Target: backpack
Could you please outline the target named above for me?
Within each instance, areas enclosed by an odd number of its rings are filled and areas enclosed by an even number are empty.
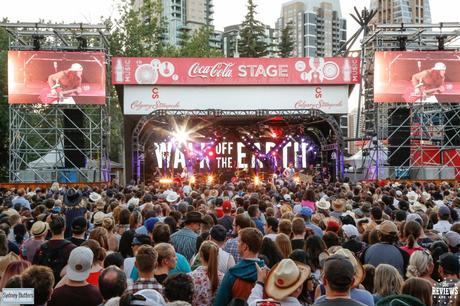
[[[65,240],[57,246],[51,248],[48,243],[42,244],[39,250],[36,255],[37,259],[37,263],[33,263],[36,264],[42,265],[52,268],[56,285],[61,278],[60,275],[61,271],[67,263],[66,259],[64,255],[64,248],[72,242]]]

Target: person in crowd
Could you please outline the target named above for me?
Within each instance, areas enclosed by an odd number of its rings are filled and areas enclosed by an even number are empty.
[[[24,189],[25,188],[22,188],[18,189],[16,197],[12,200],[12,204],[14,208],[17,205],[21,206],[19,207],[24,207],[30,210],[31,208],[30,202],[25,197],[26,193]]]
[[[176,250],[183,255],[190,261],[195,253],[196,247],[196,242],[198,235],[197,233],[200,229],[201,225],[203,222],[201,213],[193,211],[186,214],[184,222],[184,228],[175,233],[171,235],[171,242]]]
[[[167,278],[164,283],[164,295],[167,301],[170,302],[180,301],[189,303],[191,306],[193,302],[194,290],[193,281],[190,275],[183,273],[175,273]]]
[[[33,264],[43,265],[50,267],[53,271],[56,283],[58,283],[61,278],[61,271],[67,264],[71,252],[76,246],[69,241],[64,239],[64,234],[66,226],[65,219],[59,215],[50,215],[48,219],[51,233],[51,237],[50,240],[42,244],[35,254],[33,261]]]
[[[227,232],[226,228],[222,225],[219,224],[212,227],[210,231],[209,239],[217,245],[219,246],[218,259],[218,270],[223,273],[226,273],[229,269],[235,265],[235,261],[232,255],[223,249],[225,242],[227,238]]]
[[[0,290],[2,290],[5,286],[9,279],[10,279],[15,276],[21,275],[22,272],[27,269],[31,265],[30,262],[23,260],[19,260],[21,261],[14,261],[9,263],[6,268],[4,272],[0,281]]]
[[[404,276],[409,258],[408,253],[398,248],[395,244],[398,240],[398,230],[395,224],[391,221],[386,220],[377,227],[379,242],[371,246],[364,251],[362,257],[364,264],[373,264],[376,268],[379,264],[384,263],[391,265],[398,269],[401,275]]]
[[[275,242],[284,258],[288,258],[292,251],[291,241],[289,237],[286,235],[282,233],[279,233],[277,237],[275,241]]]
[[[206,305],[212,305],[218,288],[223,278],[224,274],[218,270],[218,260],[219,246],[213,242],[208,240],[203,242],[200,247],[199,252],[201,265],[199,267],[189,274],[193,279],[194,287],[193,306]]]
[[[113,218],[113,217],[106,216],[103,220],[102,225],[102,227],[106,229],[108,234],[107,237],[108,243],[108,247],[107,251],[116,252],[118,251],[119,242],[120,238],[120,235],[116,234],[114,230],[115,230],[115,222]]]
[[[264,266],[264,262],[258,259],[258,254],[260,251],[262,244],[263,236],[260,231],[254,228],[244,228],[238,231],[239,238],[238,243],[238,250],[242,259],[240,262],[239,262],[226,273],[220,287],[219,288],[213,305],[227,305],[232,299],[236,298],[246,300],[249,296],[252,289],[257,279],[257,270],[255,265]]]
[[[440,234],[443,234],[449,231],[450,231],[452,225],[450,221],[451,213],[450,208],[445,205],[441,205],[438,209],[438,215],[437,213],[438,219],[439,220],[437,223],[433,225],[433,229]]]
[[[54,284],[54,278],[53,271],[48,267],[37,265],[32,265],[22,272],[21,276],[22,288],[34,288],[34,305],[45,305],[49,300],[53,291]]]
[[[409,221],[404,224],[403,232],[403,236],[407,243],[405,246],[401,247],[401,249],[405,251],[410,255],[408,256],[412,255],[415,251],[420,250],[424,250],[424,248],[418,245],[418,241],[419,239],[422,235],[422,231],[423,231],[422,227],[418,222],[414,221]]]
[[[431,276],[433,271],[434,267],[433,259],[430,253],[426,249],[421,251],[415,251],[410,257],[406,275],[408,278],[415,277],[419,277],[425,279],[430,282],[431,285],[434,286],[436,282]]]
[[[222,206],[223,215],[222,217],[218,219],[218,223],[226,228],[227,232],[231,231],[233,227],[233,222],[234,218],[231,213],[232,211],[232,202],[228,200],[224,200]]]
[[[278,226],[279,224],[278,219],[277,219],[273,217],[268,217],[267,216],[266,221],[264,224],[264,230],[265,236],[274,241],[276,240],[276,237],[278,233]]]
[[[135,260],[135,265],[139,273],[139,277],[134,283],[129,285],[127,291],[130,293],[135,294],[137,291],[145,289],[152,289],[156,290],[160,293],[163,293],[163,287],[155,277],[154,272],[158,262],[158,253],[152,246],[148,245],[141,245],[136,253]]]
[[[292,228],[293,236],[291,240],[291,246],[293,250],[298,249],[304,249],[305,247],[305,229],[306,229],[304,220],[301,218],[295,218],[292,222]],[[302,208],[301,212],[300,213],[302,216],[302,211],[308,210],[310,208]]]
[[[154,272],[154,276],[157,281],[161,284],[163,284],[165,280],[168,276],[169,270],[176,268],[177,260],[176,251],[172,245],[167,243],[160,243],[155,245],[154,249],[157,254],[157,265]]]
[[[111,265],[104,269],[102,271],[99,276],[98,283],[99,290],[103,298],[104,302],[106,302],[113,298],[117,297],[121,297],[127,288],[127,279],[124,273],[119,267]]]
[[[450,252],[454,254],[460,258],[460,234],[456,232],[451,230],[443,234],[443,240],[447,245],[449,249],[449,253]]]
[[[106,251],[97,241],[92,239],[88,239],[88,240],[81,244],[81,246],[83,246],[87,247],[92,251],[93,255],[93,261],[90,272],[87,282],[92,285],[97,287],[98,285],[98,281],[100,274],[103,269],[103,261],[106,255]]]
[[[433,306],[432,299],[432,287],[429,281],[424,279],[415,277],[416,278],[410,278],[403,283],[402,290],[402,294],[409,295],[418,299],[427,306]]]
[[[60,306],[64,305],[73,306],[81,305],[96,306],[102,303],[103,298],[98,288],[90,284],[86,280],[88,279],[93,261],[93,252],[87,247],[80,246],[73,249],[70,254],[66,271],[66,280],[63,286],[55,289],[47,305],[50,306]]]
[[[375,304],[380,300],[388,296],[401,294],[402,286],[404,281],[398,270],[394,267],[390,265],[386,264],[379,264],[375,270],[374,283],[374,293],[373,295]]]
[[[263,260],[265,263],[270,269],[284,258],[283,254],[276,243],[272,240],[270,238],[264,237],[262,243],[261,249],[259,253],[259,258]]]
[[[433,287],[433,305],[436,306],[444,305],[448,304],[452,297],[459,293],[455,293],[456,284],[459,282],[460,264],[457,256],[451,253],[447,253],[442,255],[439,259],[439,272],[442,278],[442,282],[436,283]]]
[[[64,208],[64,213],[66,224],[71,225],[74,219],[81,216],[86,216],[87,212],[85,201],[82,200],[82,193],[79,189],[69,188],[65,193],[63,198]],[[71,230],[71,226],[66,226],[64,236],[66,239],[72,236]]]
[[[21,253],[22,257],[30,262],[32,262],[36,252],[41,246],[45,241],[45,239],[48,233],[49,227],[48,223],[41,221],[36,221],[32,226],[31,231],[32,237],[28,239],[22,244],[21,249]]]
[[[88,227],[86,218],[82,216],[81,216],[74,218],[71,225],[71,229],[72,235],[69,241],[73,243],[74,245],[79,246],[84,242],[86,241],[86,234]]]
[[[229,253],[233,256],[236,264],[238,264],[241,259],[239,252],[238,246],[239,238],[239,231],[245,228],[251,227],[251,221],[249,217],[248,217],[244,214],[238,214],[235,218],[233,224],[233,234],[236,237],[228,240],[227,241],[225,245],[224,250]]]
[[[166,302],[162,295],[155,290],[151,289],[143,289],[134,294],[126,292],[121,296],[119,300],[114,302],[114,305],[119,306],[124,306],[145,305],[151,305],[166,306]],[[106,306],[113,306],[106,303]]]

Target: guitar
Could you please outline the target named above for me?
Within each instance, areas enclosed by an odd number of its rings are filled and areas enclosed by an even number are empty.
[[[40,101],[44,104],[51,104],[54,102],[61,102],[68,96],[78,92],[78,89],[73,89],[64,91],[60,88],[56,88],[56,94],[53,94],[51,88],[44,88],[41,92],[39,98]]]
[[[423,88],[424,84],[422,83],[421,83],[414,87],[420,90],[420,93],[416,93],[412,86],[406,90],[405,94],[403,96],[405,102],[410,103],[419,102],[423,102],[426,98],[431,96],[438,91],[444,89],[444,91],[452,90],[453,86],[452,84],[446,84],[442,86],[436,88],[425,90]]]

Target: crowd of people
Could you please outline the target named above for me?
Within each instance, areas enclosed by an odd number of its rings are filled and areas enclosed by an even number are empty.
[[[60,186],[56,182],[49,188],[2,190],[0,194],[0,290],[11,288],[34,288],[35,305],[95,306],[156,305],[236,305],[265,306],[274,305],[369,306],[395,305],[460,306],[459,288],[460,252],[460,186],[452,183],[353,183],[348,181],[323,184],[296,182],[279,179],[256,183],[249,181],[216,184],[180,183],[92,187]]]

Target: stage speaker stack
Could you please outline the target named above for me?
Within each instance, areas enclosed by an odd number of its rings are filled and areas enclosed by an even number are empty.
[[[82,130],[84,126],[84,116],[81,110],[77,109],[67,109],[63,111],[65,115],[64,120],[64,145],[65,167],[69,169],[74,168],[81,168],[85,167],[85,154],[81,151],[85,146],[85,138],[84,134]]]
[[[460,146],[460,133],[459,129],[460,125],[460,117],[458,111],[451,110],[444,112],[445,131],[444,129],[444,145],[453,149]]]
[[[390,167],[410,167],[410,118],[410,109],[401,108],[396,110],[390,110],[391,117],[389,119],[389,124],[388,131],[389,135],[388,140],[388,146],[389,160],[388,160]]]

